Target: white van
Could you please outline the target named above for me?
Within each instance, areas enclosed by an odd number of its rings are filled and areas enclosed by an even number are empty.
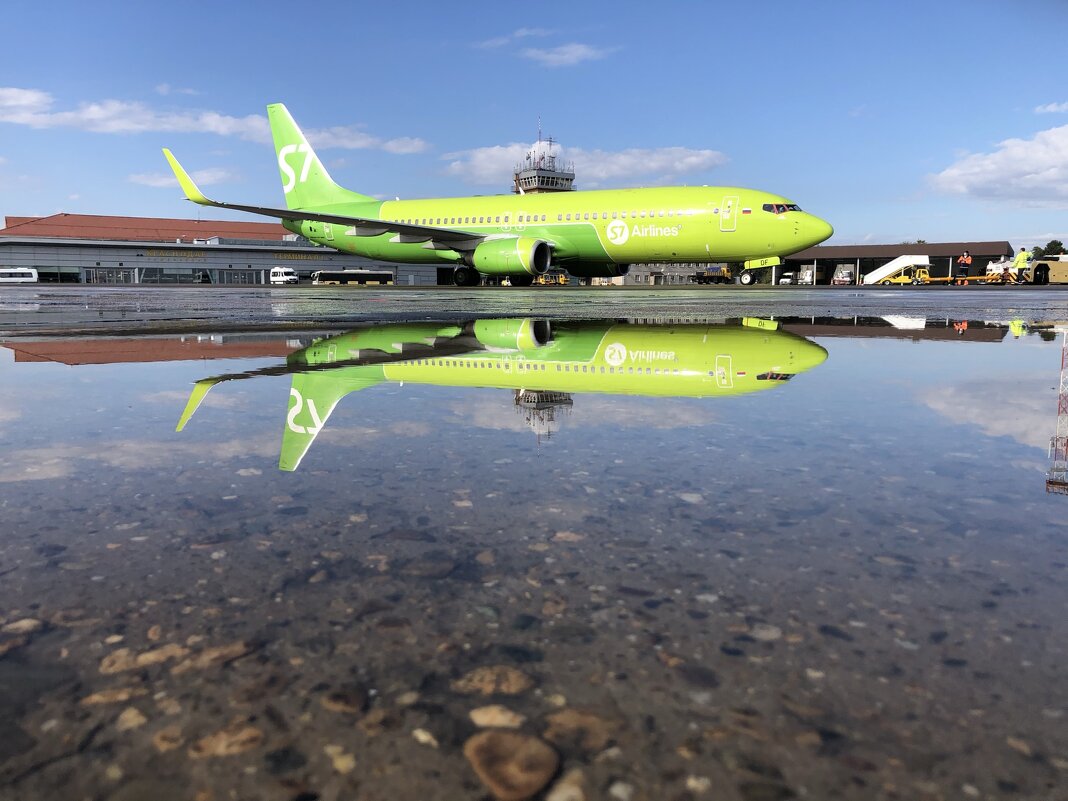
[[[33,283],[38,282],[38,275],[37,270],[33,268],[17,267],[0,267],[0,283]]]
[[[293,268],[285,267],[273,267],[270,273],[270,284],[298,284],[298,278]]]

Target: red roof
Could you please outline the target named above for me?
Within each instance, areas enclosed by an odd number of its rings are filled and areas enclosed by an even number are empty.
[[[0,236],[23,236],[106,240],[174,242],[179,239],[190,243],[195,239],[218,237],[235,239],[282,240],[289,232],[279,224],[275,223],[124,217],[59,213],[45,217],[5,217],[6,227],[0,230]]]
[[[111,338],[78,340],[12,341],[1,345],[15,352],[15,362],[57,362],[69,365],[126,363],[226,358],[285,357],[298,348],[282,337],[276,340],[223,342],[170,338],[135,339]]]

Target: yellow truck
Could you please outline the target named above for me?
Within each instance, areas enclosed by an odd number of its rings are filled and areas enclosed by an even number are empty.
[[[1024,281],[1035,284],[1061,284],[1068,283],[1068,254],[1046,256],[1046,257],[1032,261],[1024,274]]]
[[[884,279],[880,282],[883,285],[902,285],[909,284],[914,285],[927,284],[932,281],[929,271],[925,266],[907,266],[895,275]]]

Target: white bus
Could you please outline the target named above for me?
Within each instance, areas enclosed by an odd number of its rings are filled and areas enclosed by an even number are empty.
[[[0,283],[34,283],[38,282],[38,275],[37,270],[33,268],[17,267],[0,267]]]
[[[391,270],[377,270],[353,269],[351,270],[324,270],[313,272],[312,277],[312,283],[318,285],[347,285],[351,284],[360,285],[393,285],[395,276]]]

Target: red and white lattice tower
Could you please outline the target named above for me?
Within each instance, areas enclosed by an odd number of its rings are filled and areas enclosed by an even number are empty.
[[[1062,334],[1062,358],[1058,397],[1058,412],[1056,429],[1050,443],[1050,468],[1047,475],[1046,486],[1047,492],[1068,494],[1068,329]]]

